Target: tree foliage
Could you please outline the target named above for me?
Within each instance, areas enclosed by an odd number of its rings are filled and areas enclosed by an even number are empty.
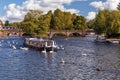
[[[103,11],[99,11],[96,17],[93,25],[91,25],[95,27],[93,27],[97,34],[102,34],[103,33],[107,35],[118,34],[120,34],[120,12],[118,11],[113,11],[105,10],[101,10]]]
[[[43,13],[43,12],[39,10],[31,10],[25,15],[23,23],[24,22],[30,21],[35,22]]]
[[[120,12],[120,2],[117,7],[117,8]]]
[[[75,30],[79,29],[77,30],[82,30],[86,29],[86,20],[83,16],[79,16],[75,14],[71,14],[70,12],[61,11],[60,9],[56,9],[52,14],[52,11],[48,11],[47,14],[43,14],[43,12],[39,10],[30,10],[25,16],[23,21],[22,22],[14,23],[10,23],[10,25],[12,25],[17,26],[17,27],[22,29],[28,34],[34,34],[35,36],[39,36],[43,37],[49,35],[47,34],[50,29],[57,30],[71,30],[75,29]]]
[[[87,21],[86,20],[86,24],[89,29],[93,29],[94,28],[93,24],[94,24],[95,19]]]
[[[60,30],[64,29],[65,25],[64,17],[65,19],[64,11],[63,13],[60,9],[56,9],[54,12],[53,17],[53,26],[52,24],[53,27],[52,28],[56,30]]]
[[[9,26],[9,21],[7,19],[5,22],[5,26]]]
[[[82,16],[77,16],[73,22],[74,28],[76,30],[85,30],[87,28],[86,23],[86,19]]]

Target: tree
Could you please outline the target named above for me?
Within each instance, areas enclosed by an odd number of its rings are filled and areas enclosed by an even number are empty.
[[[7,19],[5,22],[5,26],[9,26],[9,21]]]
[[[106,24],[109,22],[107,22],[108,18],[107,16],[109,16],[109,11],[107,10],[101,10],[103,11],[99,11],[95,19],[94,26],[95,27],[93,27],[97,34],[102,34],[102,33],[106,34],[107,33],[107,29],[109,29],[106,27],[110,27],[108,25],[110,24]]]
[[[60,9],[56,9],[53,14],[52,11],[48,11],[48,13],[47,14],[43,14],[43,12],[39,10],[30,10],[25,16],[23,21],[19,23],[10,23],[10,25],[12,25],[17,26],[17,27],[22,29],[28,34],[34,34],[36,36],[43,36],[47,35],[47,34],[50,29],[59,30],[70,30],[74,29],[72,30],[76,29],[85,30],[87,28],[86,23],[86,19],[82,16],[78,16],[74,13],[75,14],[71,14],[70,12],[61,11]]]
[[[113,10],[115,11],[103,10],[101,11],[99,11],[96,17],[93,25],[95,27],[93,27],[97,34],[103,34],[103,33],[108,36],[111,35],[115,35],[113,34],[117,35],[115,34],[120,34],[120,11],[115,10],[117,11]]]
[[[110,23],[110,27],[111,31],[110,29],[112,35],[113,34],[120,34],[120,12],[118,11],[112,11],[110,15],[111,20],[109,19],[111,22],[108,23]]]
[[[86,24],[89,29],[93,29],[93,25],[95,21],[95,19],[91,20],[90,20],[86,22]]]
[[[64,18],[64,14],[60,9],[56,9],[54,12],[53,17],[53,29],[58,30],[63,30],[65,26]]]
[[[27,21],[37,22],[35,21],[41,16],[43,12],[39,10],[31,10],[25,15],[24,22]]]
[[[117,9],[120,11],[120,4],[119,2]]]
[[[30,22],[22,22],[20,26],[23,30],[25,32],[27,33],[25,34],[35,34],[34,31],[37,27],[38,26],[33,23],[29,21]]]
[[[64,25],[64,29],[68,30],[69,28],[69,31],[72,27],[73,22],[72,21],[72,16],[70,12],[64,12],[64,19],[63,19],[65,27]]]
[[[51,20],[52,15],[52,11],[49,11],[47,14],[43,15],[42,15],[38,18],[39,22],[38,25],[39,31],[40,29],[42,33],[47,34],[48,30],[49,32]]]
[[[76,30],[83,30],[87,29],[86,23],[86,19],[82,16],[77,16],[73,23],[75,31]]]

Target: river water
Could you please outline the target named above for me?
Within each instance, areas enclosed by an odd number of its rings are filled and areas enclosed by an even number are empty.
[[[22,46],[23,46],[24,39],[20,37],[8,37],[0,38],[0,80],[120,80],[120,45],[116,44],[100,43],[95,43],[94,41],[94,37],[89,36],[85,36],[87,37],[77,38],[73,37],[66,40],[63,38],[54,38],[54,39],[59,45],[63,45],[65,49],[63,50],[61,50],[55,53],[40,53],[40,52],[33,49],[26,50],[22,50],[18,49]],[[17,49],[13,49],[11,46],[11,45],[15,45]],[[65,63],[61,63],[61,59],[62,59],[66,62]],[[96,68],[99,68],[100,70],[101,71],[97,71]]]

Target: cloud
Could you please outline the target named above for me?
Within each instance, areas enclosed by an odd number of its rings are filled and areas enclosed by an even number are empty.
[[[4,16],[0,16],[0,20],[4,21],[3,22],[3,23],[8,19]]]
[[[89,1],[87,0],[73,0],[76,1]]]
[[[63,4],[69,4],[74,0],[43,0],[44,3],[50,3]]]
[[[120,0],[107,0],[106,2],[98,1],[91,2],[90,5],[98,9],[103,10],[103,9],[116,10],[117,8],[117,6],[120,2]]]
[[[88,16],[86,18],[89,20],[91,20],[95,18],[96,14],[96,12],[90,11],[92,12],[88,12]]]
[[[54,10],[58,8],[62,10],[63,11],[68,11],[72,13],[77,13],[80,11],[76,9],[66,9],[64,6],[64,4],[70,4],[75,1],[87,1],[85,0],[26,0],[20,5],[18,5],[13,3],[8,5],[9,6],[4,6],[4,10],[6,10],[6,14],[4,16],[0,17],[2,20],[2,21],[9,20],[11,22],[22,21],[26,13],[30,10],[37,10],[35,9],[40,10],[41,10],[45,13],[49,11],[50,10],[54,11]]]
[[[119,4],[120,0],[107,0],[106,2],[98,1],[91,2],[90,5],[98,9],[102,10],[106,9],[113,10],[117,10],[117,5]],[[94,19],[96,14],[96,12],[88,12],[88,16],[86,18],[89,20]]]

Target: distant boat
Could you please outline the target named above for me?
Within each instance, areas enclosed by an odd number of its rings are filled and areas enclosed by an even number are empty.
[[[113,40],[112,42],[112,40],[108,42],[115,44],[119,44],[120,42],[119,41],[115,41]]]
[[[95,38],[95,42],[107,42],[105,36],[103,35],[97,35],[96,40]]]

